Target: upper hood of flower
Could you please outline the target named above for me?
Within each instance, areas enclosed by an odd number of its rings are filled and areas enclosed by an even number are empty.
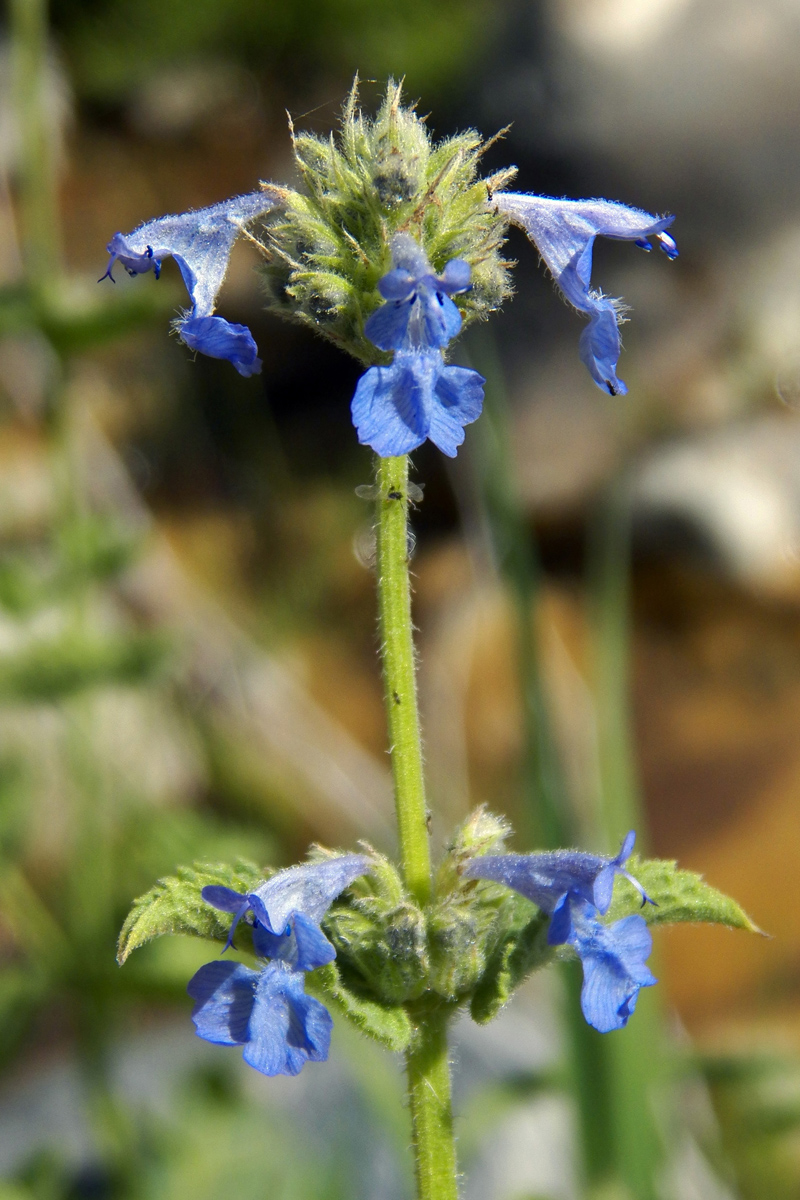
[[[561,898],[568,893],[573,893],[594,905],[598,912],[605,913],[610,906],[615,876],[620,873],[633,884],[643,897],[643,904],[648,900],[638,881],[625,870],[625,864],[632,851],[635,840],[635,831],[629,831],[618,855],[612,858],[575,850],[561,850],[541,853],[483,856],[470,860],[464,871],[464,877],[490,880],[504,884],[530,899],[545,912],[553,913]]]

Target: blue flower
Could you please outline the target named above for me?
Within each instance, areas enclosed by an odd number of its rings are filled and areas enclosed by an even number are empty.
[[[654,236],[670,259],[678,256],[677,245],[666,231],[674,217],[658,218],[648,213],[606,200],[571,200],[516,193],[496,193],[493,199],[496,208],[524,230],[536,246],[562,292],[572,305],[591,318],[580,339],[580,357],[598,386],[613,395],[625,394],[627,389],[615,372],[621,349],[619,330],[621,307],[619,302],[590,289],[593,244],[596,236],[633,241],[646,250],[652,249],[649,239]]]
[[[213,314],[217,296],[225,276],[233,243],[249,222],[265,214],[280,203],[277,193],[266,190],[236,197],[203,209],[155,219],[141,225],[130,234],[116,233],[107,247],[111,258],[103,278],[113,279],[112,269],[117,260],[132,276],[153,270],[159,278],[162,260],[171,255],[177,263],[192,301],[192,308],[176,322],[177,332],[188,346],[209,356],[229,360],[241,375],[248,376],[261,372],[261,364],[254,339],[246,326],[231,323]]]
[[[453,458],[464,439],[463,427],[481,415],[484,378],[471,369],[445,365],[441,351],[461,329],[461,315],[449,296],[469,289],[470,266],[460,258],[448,261],[441,276],[435,276],[421,246],[408,234],[397,234],[392,240],[393,269],[380,279],[378,288],[385,301],[365,322],[364,333],[379,349],[396,351],[391,366],[369,368],[359,380],[350,408],[360,441],[384,458],[408,453],[429,438],[442,452]]]
[[[470,289],[470,266],[464,260],[453,259],[448,262],[441,277],[434,275],[426,256],[416,241],[408,234],[396,234],[391,241],[393,269],[378,282],[378,289],[385,301],[367,320],[364,327],[365,336],[382,350],[396,350],[408,347],[432,347],[443,348],[459,333],[462,322],[460,313],[449,296]]]
[[[464,440],[463,426],[479,417],[482,407],[484,378],[473,370],[444,364],[440,350],[435,349],[405,349],[396,351],[391,367],[371,367],[359,380],[351,405],[352,416],[360,443],[369,445],[379,456],[386,457],[405,454],[418,446],[428,438],[446,455],[453,457]]]
[[[201,967],[186,988],[195,1001],[192,1017],[199,1037],[223,1045],[244,1045],[244,1060],[264,1074],[298,1074],[305,1061],[325,1061],[328,1052],[333,1021],[324,1006],[305,994],[303,974],[334,960],[336,952],[318,925],[337,894],[369,869],[370,859],[364,855],[347,855],[285,869],[247,895],[223,886],[211,885],[202,889],[202,897],[215,908],[235,914],[225,949],[230,946],[237,923],[251,909],[254,915],[253,942],[257,957],[271,960],[258,972],[237,963],[219,960]]]
[[[528,898],[552,918],[548,931],[549,945],[572,944],[582,961],[584,974],[581,1004],[587,1022],[603,1033],[624,1026],[635,1007],[639,989],[657,982],[644,963],[652,947],[652,938],[642,917],[634,914],[606,927],[598,918],[610,907],[615,877],[621,874],[637,889],[644,903],[653,903],[638,881],[624,868],[635,843],[635,831],[628,832],[618,855],[612,858],[571,850],[529,854],[512,854],[476,857],[465,866],[464,877],[502,883]]]
[[[610,906],[615,876],[622,875],[637,889],[642,898],[642,904],[653,903],[639,883],[624,867],[635,844],[635,831],[629,831],[617,856],[613,858],[572,850],[527,854],[509,854],[477,857],[471,860],[463,872],[467,878],[492,880],[506,885],[531,900],[546,913],[553,914],[567,894],[586,900],[601,914],[605,914]]]
[[[210,1042],[223,1045],[242,1045],[244,1060],[265,1075],[297,1075],[307,1061],[326,1061],[328,1054],[333,1023],[330,1015],[322,1004],[305,994],[303,976],[278,960],[259,972],[231,961],[218,960],[205,965],[194,976],[186,989],[195,1001],[192,1016],[198,1036]]]
[[[624,1027],[635,1008],[640,988],[658,983],[644,962],[652,950],[652,938],[643,917],[631,914],[607,927],[599,921],[594,905],[574,892],[569,892],[555,909],[548,933],[548,941],[551,945],[568,944],[573,946],[582,962],[584,979],[581,995],[581,1006],[586,1021],[602,1033]]]

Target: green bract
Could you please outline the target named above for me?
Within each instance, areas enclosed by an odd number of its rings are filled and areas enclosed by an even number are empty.
[[[487,145],[474,129],[435,143],[422,117],[401,103],[401,87],[391,82],[376,117],[365,117],[358,106],[357,80],[346,103],[338,137],[324,138],[292,130],[294,152],[302,183],[301,190],[278,189],[283,211],[265,228],[262,245],[269,262],[265,269],[270,307],[310,326],[368,365],[390,360],[363,335],[364,320],[383,302],[376,284],[392,267],[389,239],[397,232],[410,232],[423,249],[436,273],[451,259],[464,259],[471,267],[472,289],[456,299],[464,324],[496,310],[511,292],[507,263],[500,253],[509,219],[488,206],[493,192],[505,186],[516,174],[515,167],[486,178],[479,177],[480,159]]]
[[[656,904],[639,910],[639,898],[633,887],[624,879],[619,881],[609,913],[609,920],[617,919],[635,911],[640,911],[649,925],[683,923],[713,923],[757,933],[762,933],[736,901],[705,882],[699,874],[678,867],[674,860],[642,860],[633,855],[628,864],[629,870],[639,881]]]
[[[222,885],[246,892],[263,881],[267,874],[250,862],[240,860],[232,866],[217,864],[196,864],[192,867],[178,867],[178,875],[161,880],[149,891],[135,901],[120,933],[116,960],[122,966],[133,950],[160,936],[167,934],[180,934],[199,937],[224,943],[227,938],[230,920],[202,899],[201,889],[208,885]],[[234,942],[236,948],[249,948],[247,927],[243,925]]]

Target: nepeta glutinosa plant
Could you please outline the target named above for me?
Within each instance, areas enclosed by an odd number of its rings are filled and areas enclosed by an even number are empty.
[[[456,1200],[459,1187],[449,1090],[448,1024],[461,1008],[480,1023],[491,1020],[530,971],[559,958],[578,957],[583,968],[582,1011],[587,1021],[603,1034],[625,1027],[643,990],[657,982],[647,964],[653,923],[704,920],[754,928],[736,904],[673,863],[631,860],[632,831],[614,858],[574,849],[507,855],[508,824],[481,808],[457,829],[437,866],[432,865],[416,682],[408,556],[409,453],[427,439],[454,456],[469,424],[481,415],[484,380],[477,372],[449,359],[461,329],[497,310],[511,292],[504,242],[511,223],[525,229],[567,301],[586,318],[579,354],[598,387],[614,396],[626,391],[618,376],[620,304],[591,288],[592,246],[597,235],[633,241],[647,250],[653,237],[671,258],[678,252],[666,229],[671,220],[607,201],[557,199],[508,191],[515,168],[481,176],[486,143],[471,129],[439,143],[392,83],[376,116],[365,117],[352,90],[336,137],[291,133],[300,180],[294,189],[273,184],[205,209],[146,222],[129,235],[115,234],[108,252],[133,274],[160,271],[162,257],[176,258],[192,304],[174,323],[181,340],[197,351],[229,361],[246,377],[261,367],[251,331],[215,313],[216,302],[235,237],[245,234],[261,248],[268,308],[306,325],[354,356],[364,368],[350,405],[359,440],[375,450],[376,557],[381,659],[398,832],[399,865],[367,847],[353,856],[318,849],[308,862],[277,873],[246,863],[185,868],[136,902],[120,937],[120,962],[137,946],[164,933],[189,933],[219,944],[223,956],[201,968],[189,983],[196,1033],[208,1041],[241,1048],[246,1061],[264,1074],[292,1074],[328,1056],[333,1007],[362,1033],[405,1055],[419,1200]]]
[[[147,222],[129,235],[115,234],[108,248],[112,257],[105,278],[117,259],[133,274],[160,270],[161,259],[171,254],[177,260],[193,304],[175,323],[181,339],[193,349],[230,361],[243,376],[261,370],[251,332],[213,313],[235,236],[245,232],[263,251],[268,308],[312,328],[367,366],[353,397],[352,414],[360,440],[385,458],[406,453],[430,438],[445,454],[455,455],[467,425],[481,414],[484,380],[475,371],[446,362],[452,340],[472,322],[487,318],[511,295],[510,264],[502,254],[508,227],[514,223],[528,234],[567,300],[589,319],[580,341],[580,356],[598,387],[615,396],[627,390],[618,376],[620,303],[591,288],[592,249],[596,235],[632,241],[648,250],[653,237],[671,258],[678,252],[666,229],[673,221],[605,200],[567,200],[506,191],[516,172],[513,167],[482,177],[481,160],[488,145],[474,129],[437,142],[413,107],[402,106],[400,87],[392,84],[374,119],[361,113],[355,86],[345,107],[338,138],[291,132],[300,181],[297,189],[264,183],[261,190],[203,209]]]

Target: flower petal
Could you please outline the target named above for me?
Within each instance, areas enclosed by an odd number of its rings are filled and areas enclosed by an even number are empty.
[[[592,900],[599,913],[604,915],[608,910],[612,901],[614,883],[618,868],[616,863],[612,861],[606,864],[599,872],[595,878],[592,888]]]
[[[227,887],[219,885],[206,885],[201,892],[203,900],[220,910],[232,913],[237,913],[248,898],[246,894],[239,893]]]
[[[181,339],[192,349],[208,356],[229,360],[241,375],[248,377],[261,372],[262,363],[257,353],[257,346],[249,329],[245,325],[231,323],[219,316],[202,316],[189,318],[180,322],[178,328]]]
[[[444,348],[461,329],[462,319],[458,309],[449,297],[470,287],[471,268],[464,260],[454,259],[448,262],[441,277],[434,275],[424,250],[410,234],[402,233],[394,236],[390,242],[394,266],[379,282],[378,289],[387,302],[370,315],[364,326],[364,335],[380,349],[387,350]]]
[[[251,906],[249,896],[240,894],[226,887],[219,885],[208,885],[201,890],[202,898],[214,907],[220,910],[234,913],[234,919],[230,926],[223,953],[230,948],[239,922]]]
[[[552,914],[567,893],[591,903],[600,913],[606,913],[611,902],[614,880],[617,874],[624,874],[644,896],[641,886],[623,869],[634,844],[635,834],[632,830],[626,837],[619,854],[613,859],[580,851],[566,850],[529,854],[510,854],[476,857],[469,862],[464,871],[465,877],[487,879],[504,884],[530,899],[545,912]]]
[[[231,961],[215,961],[200,968],[189,982],[187,992],[196,1000],[191,1016],[198,1036],[210,1042],[226,1045],[244,1044],[248,1037],[248,1025],[251,1016],[259,973]]]
[[[406,269],[398,267],[390,271],[380,279],[377,286],[380,293],[385,301],[401,301],[409,299],[415,289],[416,283],[415,277]]]
[[[388,351],[401,348],[406,336],[413,304],[413,297],[410,299],[392,300],[382,305],[371,314],[364,326],[364,334],[377,348]]]
[[[253,928],[253,940],[256,953],[262,957],[279,960],[295,971],[311,971],[336,959],[336,952],[317,924],[301,913],[296,913],[290,920],[290,933],[281,935],[270,932],[258,921]]]
[[[307,1061],[325,1061],[328,1056],[333,1021],[323,1005],[305,994],[302,974],[291,972],[278,963],[265,969],[258,978],[248,1038],[243,1055],[246,1062],[265,1075],[297,1075]]]
[[[470,265],[463,259],[451,259],[447,263],[442,274],[438,279],[439,289],[450,295],[468,290],[470,286],[471,272]]]
[[[482,411],[484,378],[473,370],[455,366],[446,366],[442,371],[435,389],[436,402],[432,408],[428,437],[446,455],[454,457],[464,438],[463,427],[476,419]]]
[[[106,248],[111,257],[105,273],[98,282],[106,278],[114,279],[112,272],[115,261],[120,261],[129,274],[134,275],[148,272],[153,268],[157,278],[160,272],[160,261],[154,257],[152,247],[148,244],[141,253],[134,251],[123,234],[117,231]]]
[[[379,456],[386,457],[405,454],[418,446],[427,439],[434,405],[434,389],[443,368],[440,351],[397,350],[391,367],[371,367],[359,380],[351,405],[352,418],[357,430],[359,442],[370,446]]]
[[[419,282],[425,276],[431,274],[431,266],[424,251],[414,237],[407,233],[397,233],[391,238],[390,245],[394,270],[404,270],[415,282]]]
[[[512,854],[479,857],[470,861],[463,874],[470,878],[490,879],[512,888],[532,901],[545,912],[552,914],[560,901],[569,891],[593,903],[593,886],[596,877],[608,861],[598,856],[578,851],[561,850],[536,854]]]
[[[245,326],[234,325],[212,316],[218,293],[225,276],[233,243],[249,222],[267,213],[281,203],[277,192],[266,190],[235,197],[207,208],[159,218],[145,223],[129,234],[116,233],[107,247],[112,257],[104,277],[113,278],[112,269],[117,258],[132,275],[153,269],[158,278],[162,258],[174,256],[192,301],[191,314],[178,325],[181,337],[191,348],[232,363],[240,374],[251,377],[262,369],[252,334]]]
[[[570,894],[566,892],[556,904],[548,930],[547,940],[549,945],[554,946],[568,943],[573,935],[572,914],[570,900]]]
[[[625,975],[615,971],[606,958],[587,958],[583,965],[584,980],[581,992],[581,1007],[586,1022],[601,1033],[610,1032],[624,1027],[635,1008],[639,987]]]
[[[443,291],[425,287],[420,287],[418,298],[419,313],[422,327],[412,332],[413,318],[409,328],[414,344],[440,348],[444,348],[460,331],[462,323],[461,314],[452,300]]]
[[[602,1033],[623,1027],[634,1010],[640,987],[654,985],[657,981],[644,962],[652,950],[652,938],[643,918],[638,915],[628,916],[608,927],[600,923],[593,905],[579,898],[568,897],[566,903],[570,910],[570,932],[566,940],[573,945],[582,961],[584,973],[584,981],[581,998],[582,1010],[588,1023]]]
[[[296,971],[310,971],[333,961],[336,957],[336,950],[314,921],[302,913],[297,913],[293,920],[295,944],[297,948],[296,959],[290,964]]]
[[[590,294],[587,303],[592,307],[583,309],[591,312],[590,323],[583,331],[579,340],[579,356],[597,385],[612,396],[624,395],[628,392],[625,383],[617,377],[616,368],[621,351],[621,341],[619,333],[617,312],[610,299]]]

